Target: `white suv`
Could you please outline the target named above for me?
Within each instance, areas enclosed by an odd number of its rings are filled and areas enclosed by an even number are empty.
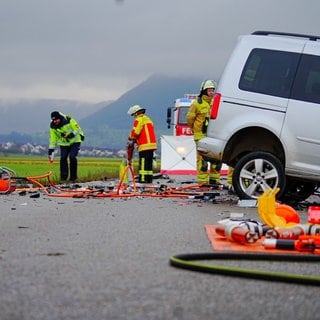
[[[241,199],[254,199],[260,196],[268,187],[272,188],[279,187],[278,199],[285,201],[291,200],[302,201],[311,195],[320,184],[320,131],[319,127],[320,115],[320,46],[319,37],[314,36],[277,32],[257,31],[251,34],[239,37],[238,43],[226,66],[219,82],[213,102],[206,138],[199,141],[198,149],[206,160],[220,161],[234,167],[233,182],[234,190]]]

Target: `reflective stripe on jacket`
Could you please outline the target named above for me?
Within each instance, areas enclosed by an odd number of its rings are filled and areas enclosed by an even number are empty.
[[[194,100],[189,109],[186,118],[188,124],[192,131],[194,135],[194,140],[197,141],[205,137],[207,133],[203,132],[203,127],[205,122],[209,117],[212,99],[212,98],[209,97],[205,95],[201,96],[203,97]]]
[[[74,119],[68,117],[68,121],[63,121],[66,123],[62,125],[62,126],[58,128],[52,128],[54,127],[50,126],[49,146],[49,149],[54,149],[57,145],[60,146],[68,146],[74,143],[82,141],[81,136],[83,132],[79,125]],[[71,133],[75,134],[73,138],[64,138],[63,135],[65,134],[69,134]]]
[[[156,150],[157,148],[156,137],[154,127],[154,125],[152,121],[149,117],[144,114],[140,114],[135,117],[135,118],[132,129],[128,138],[130,140],[135,140],[138,147],[138,152],[148,150]]]

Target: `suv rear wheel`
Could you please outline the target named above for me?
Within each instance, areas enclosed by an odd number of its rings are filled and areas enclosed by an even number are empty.
[[[233,178],[233,186],[236,193],[240,199],[256,199],[263,194],[264,191],[269,188],[273,189],[279,186],[280,190],[276,197],[280,199],[284,191],[285,183],[286,179],[283,167],[279,159],[270,153],[259,151],[246,154],[236,164],[234,168]]]

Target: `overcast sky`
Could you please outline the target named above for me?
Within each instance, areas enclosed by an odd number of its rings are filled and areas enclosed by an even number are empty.
[[[0,99],[25,98],[44,98],[71,99],[94,102],[98,102],[116,98],[154,74],[197,76],[218,79],[225,63],[239,35],[250,33],[256,30],[270,30],[320,35],[320,0],[270,0],[266,1],[252,0],[64,0],[0,0]]]

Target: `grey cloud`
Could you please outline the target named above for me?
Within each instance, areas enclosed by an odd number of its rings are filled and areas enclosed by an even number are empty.
[[[97,86],[97,90],[104,86],[111,86],[114,78],[116,94],[124,91],[153,73],[162,73],[172,75],[196,75],[218,77],[239,35],[260,29],[317,34],[320,26],[318,15],[320,4],[317,0],[305,2],[294,0],[271,1],[265,2],[250,0],[165,0],[161,1],[147,0],[90,0],[30,0],[26,1],[4,0],[0,4],[0,36],[1,40],[0,63],[0,98],[4,87],[19,95],[19,88],[25,87],[24,93],[42,84],[57,86],[65,84],[76,83],[81,89],[90,86]],[[57,94],[52,90],[53,97]]]

